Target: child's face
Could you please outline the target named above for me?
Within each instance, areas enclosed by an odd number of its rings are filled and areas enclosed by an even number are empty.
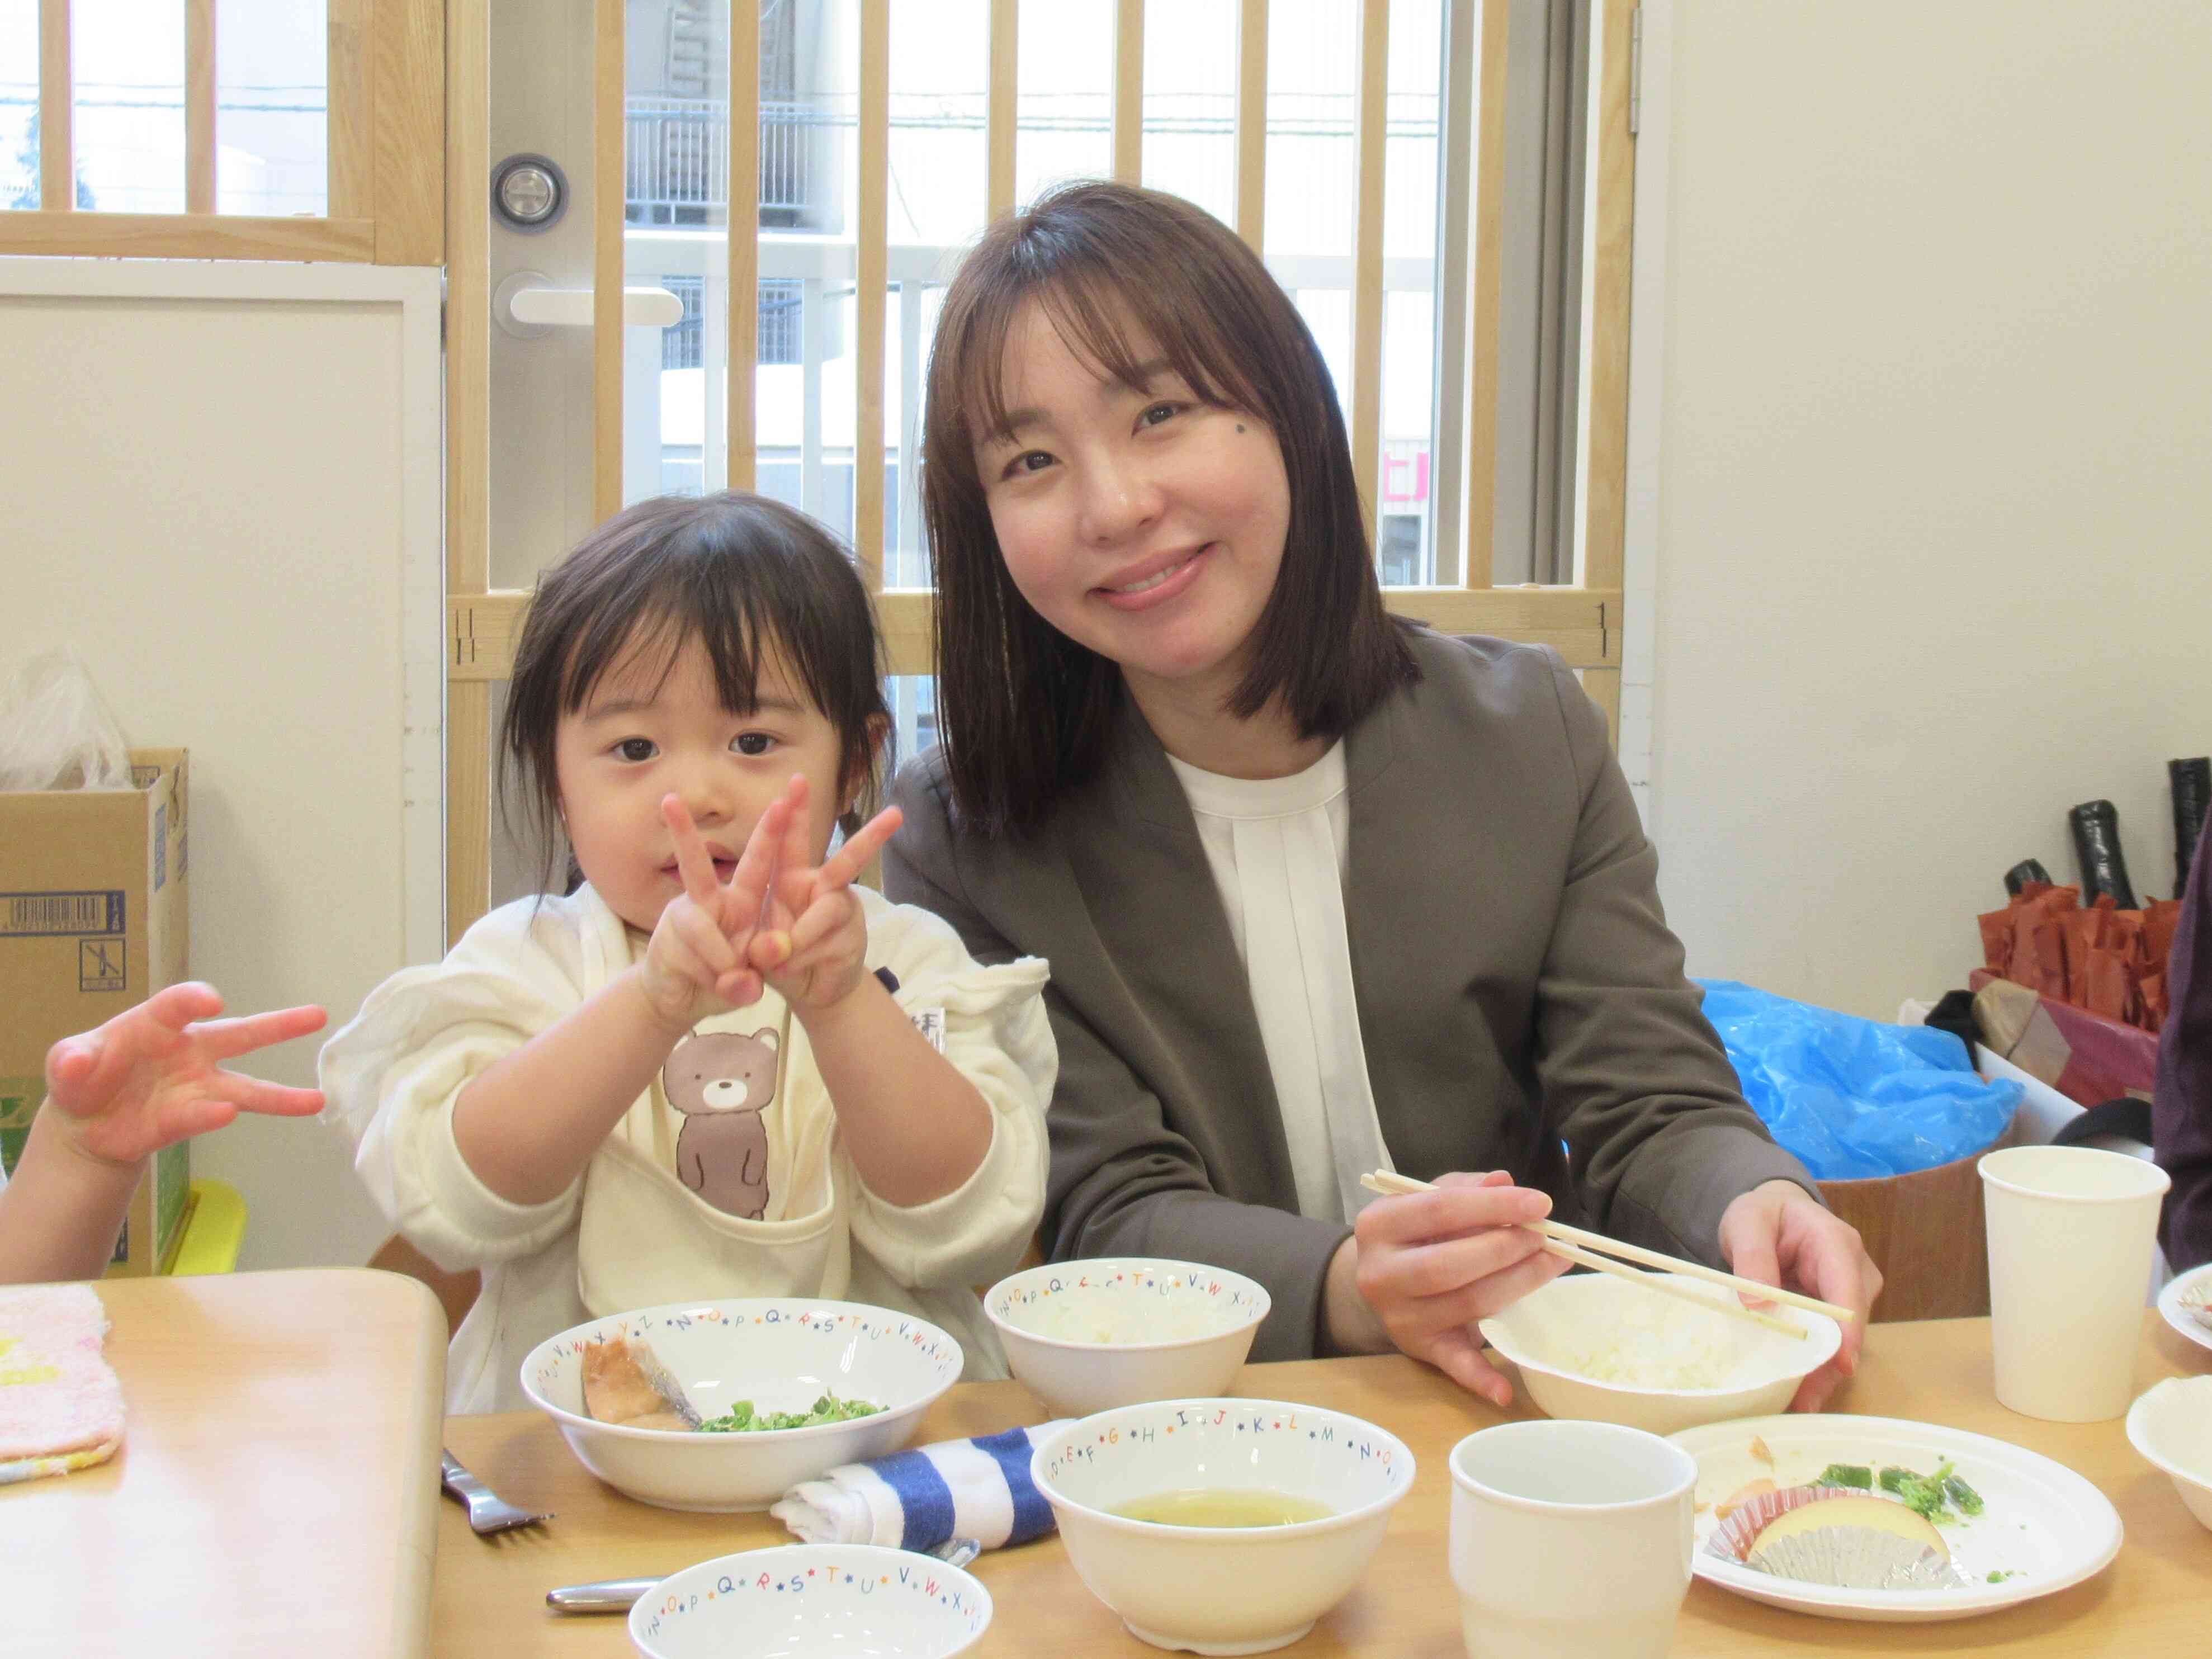
[[[565,827],[580,867],[598,894],[631,927],[650,933],[667,903],[682,891],[671,833],[661,817],[660,802],[672,793],[684,802],[714,859],[717,876],[727,881],[759,816],[799,773],[810,786],[803,833],[811,863],[820,863],[845,799],[839,790],[842,746],[835,726],[771,653],[763,653],[755,713],[739,716],[722,707],[706,651],[690,641],[657,686],[658,653],[635,653],[600,678],[582,710],[562,719],[556,737],[556,777]]]
[[[1244,673],[1249,641],[1276,584],[1289,523],[1289,488],[1280,448],[1271,429],[1249,414],[1205,405],[1164,365],[1141,392],[1101,375],[1068,349],[1042,308],[1033,301],[1018,313],[1006,355],[1006,405],[1018,423],[1012,434],[978,445],[976,459],[1001,551],[1016,586],[1042,617],[1066,635],[1121,665],[1141,700],[1150,685],[1226,693]],[[1140,336],[1133,343],[1140,362],[1156,355]]]

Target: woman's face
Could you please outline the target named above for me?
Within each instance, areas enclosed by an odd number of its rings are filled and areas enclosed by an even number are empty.
[[[1141,702],[1152,690],[1226,695],[1243,675],[1250,637],[1274,587],[1288,532],[1289,487],[1280,448],[1271,428],[1251,415],[1206,404],[1162,362],[1140,389],[1104,377],[1070,350],[1042,308],[1032,301],[1018,315],[1006,355],[1006,402],[1012,429],[979,442],[975,457],[1000,546],[1015,586],[1039,614],[1066,636],[1120,665]],[[1140,334],[1132,339],[1140,362],[1158,356]]]

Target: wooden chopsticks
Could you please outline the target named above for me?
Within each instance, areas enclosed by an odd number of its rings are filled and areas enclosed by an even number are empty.
[[[1701,1279],[1741,1293],[1824,1314],[1843,1323],[1856,1317],[1852,1309],[1767,1285],[1547,1219],[1527,1225],[1544,1239],[1543,1248],[1549,1253],[1579,1265],[1625,1279],[1649,1291],[1674,1297],[1709,1310],[1738,1317],[1802,1340],[1808,1335],[1804,1327],[1790,1321],[1729,1301],[1716,1301],[1691,1290],[1592,1253],[1600,1250],[1670,1273]],[[1435,1189],[1431,1184],[1384,1170],[1362,1176],[1361,1186],[1382,1195],[1398,1195]]]

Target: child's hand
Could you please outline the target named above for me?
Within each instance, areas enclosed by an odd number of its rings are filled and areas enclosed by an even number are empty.
[[[47,1052],[46,1072],[48,1101],[66,1144],[94,1161],[126,1167],[179,1140],[222,1127],[243,1111],[285,1115],[312,1115],[325,1103],[319,1091],[287,1087],[223,1071],[217,1063],[319,1030],[327,1018],[320,1006],[301,1006],[228,1020],[213,1020],[224,1006],[219,993],[205,983],[188,982],[168,988],[89,1033],[62,1039]]]
[[[818,868],[811,868],[790,830],[805,805],[807,786],[803,777],[795,775],[783,795],[763,813],[747,850],[747,861],[764,838],[772,838],[775,874],[746,959],[802,1014],[823,1011],[842,1000],[866,979],[866,928],[861,908],[849,887],[903,821],[899,808],[887,808],[856,831]]]
[[[761,896],[773,876],[775,844],[764,843],[757,824],[728,885],[717,880],[711,855],[683,802],[672,793],[662,801],[662,814],[672,834],[678,869],[686,890],[666,905],[653,933],[641,968],[641,985],[656,1015],[671,1028],[688,1029],[702,1017],[757,1001],[762,994],[762,976],[746,964],[745,953],[761,911]]]

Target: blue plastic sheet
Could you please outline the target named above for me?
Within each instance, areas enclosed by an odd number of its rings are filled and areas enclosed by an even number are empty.
[[[1955,1034],[1927,1027],[1881,1024],[1797,1002],[1732,981],[1702,981],[1705,1015],[1719,1032],[1748,1100],[1780,1145],[1799,1158],[1818,1180],[1852,1179],[1916,1172],[1986,1149],[2008,1125],[2023,1096],[2018,1083],[2007,1079],[1985,1081],[1974,1073],[1965,1045]]]

